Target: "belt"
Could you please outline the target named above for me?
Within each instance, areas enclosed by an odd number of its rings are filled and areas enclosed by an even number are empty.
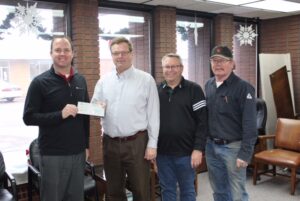
[[[215,144],[220,145],[224,145],[232,143],[233,141],[223,139],[211,137],[209,137],[211,141],[212,140]]]
[[[143,131],[139,131],[135,134],[130,136],[122,137],[111,137],[108,135],[104,133],[105,136],[109,139],[120,142],[125,142],[134,140],[139,136],[144,134],[148,131],[144,130]]]

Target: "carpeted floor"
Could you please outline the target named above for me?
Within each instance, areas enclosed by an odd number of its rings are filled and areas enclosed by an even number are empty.
[[[249,201],[300,201],[300,182],[299,182],[294,196],[290,195],[290,182],[288,178],[282,177],[277,177],[273,178],[265,176],[262,176],[260,181],[254,186],[252,183],[252,174],[248,178],[246,187],[250,198]],[[198,190],[197,201],[213,201],[212,195],[212,191],[209,183],[207,171],[198,175]],[[157,197],[157,201],[161,201],[161,199]],[[299,179],[300,175],[298,174]]]
[[[290,182],[289,178],[281,177],[278,176],[274,178],[269,177],[265,176],[262,176],[260,181],[254,186],[252,183],[252,176],[249,176],[247,182],[247,190],[250,197],[249,201],[300,201],[300,182],[298,182],[297,188],[294,196],[290,195]],[[209,183],[207,171],[198,175],[198,192],[197,201],[213,201],[211,188]]]

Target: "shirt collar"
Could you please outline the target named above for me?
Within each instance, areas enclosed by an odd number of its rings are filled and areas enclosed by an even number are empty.
[[[231,73],[227,79],[223,81],[222,86],[223,84],[230,85],[234,80],[234,78],[235,80],[237,76],[233,73],[235,72],[231,72]],[[216,80],[214,77],[214,82],[216,85]]]
[[[182,76],[181,80],[179,84],[180,85],[178,85],[173,89],[179,88],[183,88],[185,86],[185,82],[186,82],[184,77]],[[168,86],[167,82],[164,80],[161,85],[162,87],[163,88],[164,88]]]
[[[120,79],[124,79],[128,78],[133,74],[134,70],[133,64],[132,66],[124,71],[120,74],[119,75],[116,69],[115,70],[115,75]]]
[[[54,67],[53,70],[54,74],[55,73],[66,81],[68,82],[73,78],[75,73],[73,67],[71,67],[70,70],[69,76],[68,77],[63,74],[59,73],[60,72],[55,72]]]
[[[231,84],[235,78],[236,76],[232,71],[230,75],[224,82],[225,82],[229,84]]]

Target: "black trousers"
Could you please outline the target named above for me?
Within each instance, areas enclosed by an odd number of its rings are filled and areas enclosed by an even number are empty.
[[[81,153],[76,155],[58,156],[41,156],[40,166],[42,182],[41,180],[41,201],[84,201],[84,180],[85,158],[85,152]]]

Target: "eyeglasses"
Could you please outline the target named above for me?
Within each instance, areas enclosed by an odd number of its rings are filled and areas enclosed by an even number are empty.
[[[232,60],[224,59],[210,59],[210,62],[214,64],[226,64],[224,63],[228,62]]]
[[[54,49],[53,51],[57,54],[62,54],[60,53],[68,54],[73,50],[69,49],[62,49],[58,48],[60,49]]]
[[[124,51],[120,52],[114,52],[110,53],[113,55],[111,56],[117,57],[115,56],[120,56],[120,55],[122,56],[126,56],[130,54],[132,52],[130,51]]]
[[[171,70],[176,69],[177,69],[183,66],[181,65],[166,65],[162,67],[168,70],[173,69]]]

